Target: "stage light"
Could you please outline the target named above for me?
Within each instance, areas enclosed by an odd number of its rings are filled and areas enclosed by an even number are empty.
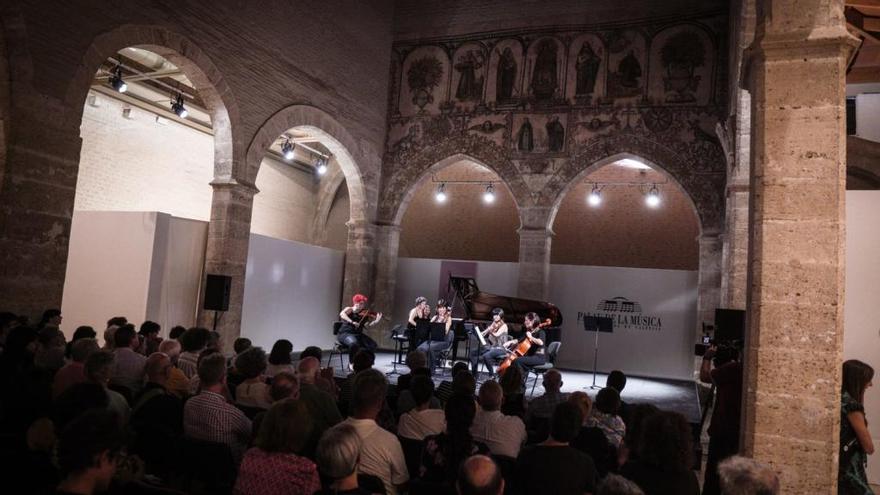
[[[319,157],[317,163],[317,172],[319,175],[323,175],[327,173],[328,168],[327,164],[329,160],[325,157]]]
[[[181,118],[185,118],[188,116],[188,112],[184,105],[184,99],[182,94],[178,93],[175,100],[172,102],[171,109],[177,116]]]
[[[435,194],[435,199],[437,203],[445,203],[447,199],[447,195],[445,191],[445,183],[440,183]]]
[[[591,192],[588,194],[587,201],[589,205],[595,207],[600,205],[602,200],[600,188],[597,184],[594,184]]]
[[[493,185],[491,183],[487,186],[483,195],[483,199],[484,203],[488,204],[492,204],[495,200],[495,196],[494,189]]]
[[[289,161],[294,159],[294,153],[295,145],[288,140],[290,139],[286,139],[282,144],[281,148],[284,159]]]
[[[122,77],[122,73],[121,66],[117,65],[111,76],[109,80],[111,87],[120,93],[125,93],[128,88],[127,83],[125,83]]]
[[[660,205],[661,201],[660,194],[658,189],[655,184],[649,191],[645,197],[645,201],[647,206],[652,208],[656,208]]]

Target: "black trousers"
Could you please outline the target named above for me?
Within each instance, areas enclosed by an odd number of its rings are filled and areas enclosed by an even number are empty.
[[[375,352],[378,344],[371,338],[363,333],[340,332],[337,337],[337,341],[349,348],[349,359],[353,358],[356,353],[362,348]]]
[[[702,495],[720,495],[720,480],[718,472],[718,464],[725,459],[738,453],[738,435],[729,435],[718,434],[710,436],[708,448],[707,459]]]

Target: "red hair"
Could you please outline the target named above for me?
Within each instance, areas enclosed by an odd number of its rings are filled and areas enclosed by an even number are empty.
[[[353,304],[364,303],[366,303],[368,299],[367,297],[361,294],[355,294],[352,298],[352,300]]]

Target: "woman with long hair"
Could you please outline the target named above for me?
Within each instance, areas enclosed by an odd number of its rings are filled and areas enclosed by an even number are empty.
[[[489,449],[485,444],[474,441],[470,431],[476,412],[476,404],[473,398],[462,394],[454,394],[447,403],[445,409],[446,431],[440,434],[426,437],[419,475],[424,483],[443,483],[456,478],[456,474],[461,463],[470,456],[478,454],[488,455]]]
[[[868,387],[872,386],[874,371],[871,366],[858,360],[848,360],[843,363],[840,446],[839,462],[838,493],[844,495],[861,495],[874,494],[867,481],[866,471],[867,455],[873,454],[874,449],[864,412],[864,394]]]

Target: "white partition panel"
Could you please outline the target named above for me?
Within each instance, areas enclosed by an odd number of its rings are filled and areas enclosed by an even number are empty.
[[[338,317],[342,287],[344,253],[330,249],[251,234],[249,247],[242,318],[242,336],[251,339],[255,345],[262,346],[268,351],[276,340],[284,338],[290,340],[298,351],[312,344],[328,350],[333,344],[332,324]]]

